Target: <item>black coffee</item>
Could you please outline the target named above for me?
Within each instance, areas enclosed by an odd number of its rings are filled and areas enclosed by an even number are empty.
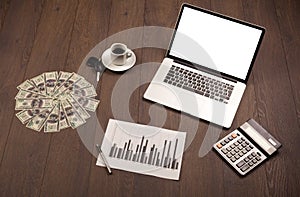
[[[120,48],[115,48],[113,51],[113,53],[118,54],[122,54],[126,51],[124,49]]]

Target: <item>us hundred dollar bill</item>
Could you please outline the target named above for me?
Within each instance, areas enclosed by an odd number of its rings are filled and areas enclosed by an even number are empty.
[[[73,74],[73,73],[66,72],[62,71],[61,70],[58,76],[58,79],[56,83],[56,85],[53,91],[54,95],[56,91],[56,90],[61,87],[62,84],[70,78]]]
[[[66,117],[70,126],[74,129],[84,124],[85,122],[85,121],[76,111],[67,100],[62,100],[64,101],[61,101],[62,106],[64,110]]]
[[[52,108],[52,99],[48,98],[39,98],[35,99],[16,99],[15,110],[33,109],[34,108]]]
[[[70,127],[67,120],[65,113],[61,104],[60,103],[59,111],[60,109],[59,118],[59,130],[60,130]]]
[[[68,101],[81,117],[85,119],[85,120],[89,118],[90,116],[86,110],[73,98],[69,93],[66,98],[67,98]]]
[[[76,95],[82,97],[93,97],[97,96],[97,94],[94,87],[93,86],[89,86],[91,87],[87,87],[82,89],[74,89],[70,92],[74,95]]]
[[[34,83],[28,80],[27,80],[25,81],[21,84],[18,86],[17,85],[17,89],[22,90],[24,90],[35,93],[39,93],[39,89],[33,84]]]
[[[71,88],[72,90],[72,86],[78,81],[82,78],[81,76],[75,73],[72,73],[71,77],[67,80],[57,89],[56,89],[54,94],[56,97],[63,93],[67,91],[68,92]]]
[[[79,89],[86,88],[92,86],[88,81],[83,78],[82,78],[75,84],[76,86],[72,88],[74,89]]]
[[[42,98],[46,96],[39,94],[27,91],[21,89],[20,91],[19,89],[19,91],[15,97],[15,99],[29,99],[38,98]]]
[[[59,126],[59,115],[60,111],[59,106],[61,105],[57,104],[53,109],[47,119],[44,126],[44,132],[56,132],[60,131]]]
[[[36,131],[40,131],[48,117],[51,112],[53,108],[52,109],[46,108],[46,109],[42,111],[37,115],[30,120],[27,124],[26,127],[32,129]]]
[[[39,94],[40,92],[41,94],[46,95],[45,83],[45,79],[44,74],[41,74],[37,76],[31,79],[30,79],[35,85],[39,90]]]
[[[16,115],[18,119],[23,123],[21,124],[24,124],[37,115],[42,111],[39,109],[31,109],[29,110],[23,110],[17,113]]]
[[[100,101],[92,98],[83,97],[79,97],[81,96],[71,94],[74,99],[85,109],[89,111],[91,111],[95,112],[97,108],[99,103],[100,103]]]
[[[52,95],[53,93],[53,91],[56,85],[57,79],[58,74],[57,71],[53,71],[55,72],[48,72],[44,73],[45,79],[46,94],[48,95]]]

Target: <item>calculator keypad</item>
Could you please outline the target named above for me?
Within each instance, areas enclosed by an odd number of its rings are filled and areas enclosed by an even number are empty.
[[[214,148],[216,149],[218,153],[234,167],[240,174],[244,175],[264,160],[266,159],[266,156],[262,153],[244,136],[237,130],[236,130],[231,133],[215,144]]]

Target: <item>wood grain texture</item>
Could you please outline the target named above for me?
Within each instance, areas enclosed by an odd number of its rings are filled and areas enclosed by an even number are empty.
[[[2,29],[6,15],[9,7],[10,1],[11,0],[3,0],[5,1],[0,1],[0,30]]]
[[[28,129],[16,118],[14,117],[7,142],[7,146],[3,158],[0,171],[1,182],[5,184],[1,187],[7,196],[14,194],[19,195],[38,196],[40,191],[45,167],[46,167],[49,146],[51,139],[51,135],[43,135],[43,133],[38,133]],[[25,79],[30,78],[46,71],[57,70],[61,70],[65,60],[70,39],[69,39],[72,27],[72,23],[70,23],[75,17],[74,13],[76,13],[76,4],[71,3],[53,2],[45,2],[42,15],[38,27],[33,47],[29,59],[25,75]],[[30,13],[34,10],[39,8],[40,6],[34,4],[31,8],[24,8],[24,13]],[[12,91],[16,91],[15,88],[11,88]],[[24,79],[22,78],[19,83]],[[18,68],[17,66],[12,68]]]
[[[297,0],[282,1],[212,0],[188,0],[187,2],[207,9],[260,25],[266,28],[266,33],[251,74],[242,100],[231,128],[227,130],[213,126],[208,123],[143,99],[143,94],[163,58],[171,35],[157,32],[143,32],[133,36],[120,33],[134,27],[147,26],[155,26],[173,28],[175,24],[181,4],[187,1],[177,0],[164,1],[156,0],[91,0],[69,1],[47,0],[41,1],[35,0],[23,2],[16,0],[2,0],[0,4],[0,98],[0,196],[7,196],[226,196],[298,196],[299,190],[298,185],[300,178],[300,160],[298,156],[300,115],[299,68],[298,63],[300,26],[298,21],[300,4]],[[113,175],[107,175],[106,169],[95,165],[96,159],[80,139],[80,131],[69,129],[53,134],[37,133],[28,129],[15,118],[14,97],[17,92],[16,86],[26,79],[46,71],[57,70],[79,72],[79,67],[85,57],[94,46],[107,38],[105,46],[99,51],[99,55],[114,42],[123,42],[132,48],[136,43],[145,47],[134,49],[137,59],[136,66],[127,72],[117,73],[106,70],[97,86],[98,97],[101,101],[96,113],[97,117],[87,121],[98,121],[105,131],[109,119],[113,118],[145,124],[149,124],[175,130],[179,129],[187,132],[187,143],[179,182],[171,181],[113,169]],[[254,118],[272,133],[283,145],[278,154],[244,178],[240,177],[211,150],[207,142],[226,135],[249,118]],[[82,127],[90,139],[89,145],[95,155],[94,146],[104,135],[92,126]],[[123,108],[113,111],[112,101],[115,91],[119,92],[116,106],[128,105],[129,114]],[[153,40],[159,40],[164,47],[160,48],[146,48]],[[86,74],[87,80],[95,81],[95,73],[90,71]],[[131,92],[129,100],[125,99],[126,92]],[[121,89],[116,88],[121,81]]]
[[[275,7],[273,3],[268,1],[262,2],[247,2],[244,2],[246,13],[246,19],[250,21],[264,26],[267,30],[262,47],[257,58],[257,63],[262,66],[254,68],[253,73],[255,77],[255,89],[257,97],[257,105],[259,114],[259,118],[262,125],[270,130],[274,136],[278,138],[283,143],[283,148],[278,157],[274,158],[265,165],[267,181],[264,182],[266,195],[278,195],[278,196],[295,194],[297,189],[291,185],[299,179],[299,175],[292,172],[293,176],[288,175],[295,165],[294,164],[299,162],[296,156],[296,150],[300,147],[297,143],[299,136],[295,105],[293,97],[288,95],[292,95],[292,91],[283,48]],[[258,12],[250,12],[250,9],[254,9]],[[285,154],[289,151],[289,157]],[[290,132],[286,136],[286,131]]]
[[[22,137],[10,138],[15,134],[25,130],[16,120],[14,114],[14,107],[15,103],[14,98],[17,92],[16,86],[20,84],[24,79],[25,74],[35,38],[36,38],[36,29],[38,25],[42,11],[42,7],[43,1],[34,1],[19,3],[16,1],[11,2],[6,14],[5,20],[0,35],[0,57],[1,61],[0,84],[0,123],[1,127],[0,138],[0,155],[1,161],[0,178],[0,194],[6,195],[22,193],[22,189],[24,189],[24,193],[35,193],[36,191],[29,189],[32,187],[22,188],[21,185],[25,185],[29,183],[24,183],[26,177],[20,178],[15,172],[14,166],[18,165],[18,159],[20,155],[22,164],[22,158],[29,158],[31,154],[36,153],[36,150],[23,156],[21,150],[26,146],[22,141]],[[15,146],[15,142],[19,141],[21,142],[20,146]],[[20,186],[19,192],[15,192],[15,187]],[[39,157],[38,153],[35,157]]]

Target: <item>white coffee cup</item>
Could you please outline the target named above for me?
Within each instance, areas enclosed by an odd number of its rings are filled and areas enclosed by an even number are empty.
[[[125,64],[127,60],[127,58],[131,57],[132,54],[131,53],[125,44],[119,43],[115,43],[111,45],[110,50],[111,59],[112,63],[118,66],[121,66]]]

